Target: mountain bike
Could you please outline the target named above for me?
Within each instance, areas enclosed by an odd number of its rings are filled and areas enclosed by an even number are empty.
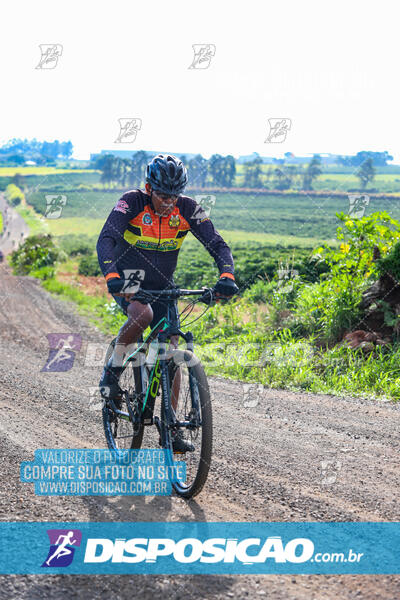
[[[194,451],[183,454],[186,464],[186,482],[172,480],[172,485],[177,494],[185,498],[191,498],[201,491],[207,479],[212,455],[212,409],[208,383],[203,367],[193,351],[193,333],[181,331],[181,317],[187,318],[197,301],[211,305],[214,299],[213,289],[188,290],[175,287],[165,290],[139,291],[134,296],[135,300],[149,302],[160,299],[167,304],[167,316],[160,320],[145,339],[141,335],[134,352],[124,359],[124,369],[119,382],[123,394],[119,401],[106,400],[103,406],[103,423],[108,447],[112,450],[151,448],[161,447],[169,451],[167,455],[172,457],[172,438],[178,432],[194,446]],[[172,335],[177,335],[185,341],[186,349],[168,347]],[[177,303],[178,298],[198,296],[196,301],[191,301],[179,314]],[[106,356],[106,364],[111,356],[116,340],[112,340]],[[160,395],[160,406],[156,409],[156,397]]]

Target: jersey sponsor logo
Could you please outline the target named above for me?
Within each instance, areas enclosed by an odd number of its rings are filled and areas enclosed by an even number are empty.
[[[143,216],[142,221],[142,223],[148,225],[152,225],[153,223],[151,216],[149,213],[145,213]]]
[[[180,223],[180,219],[178,215],[172,215],[169,220],[168,225],[171,227],[176,228],[178,227]]]
[[[125,200],[119,199],[113,210],[116,211],[126,214],[129,210],[129,206],[127,202]]]
[[[173,250],[177,249],[178,245],[178,241],[174,240],[167,240],[160,243],[144,240],[136,240],[135,246],[139,248],[151,250],[166,251]]]

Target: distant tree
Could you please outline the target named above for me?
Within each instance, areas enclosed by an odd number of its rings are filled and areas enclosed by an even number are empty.
[[[22,188],[24,184],[24,177],[19,173],[15,173],[11,180],[14,185],[19,188]]]
[[[362,190],[365,190],[369,182],[373,180],[377,171],[374,167],[372,158],[368,158],[368,159],[364,161],[356,173],[356,177],[360,179],[361,185]]]
[[[287,165],[285,168],[285,173],[287,177],[290,181],[290,188],[294,188],[297,187],[297,183],[300,178],[300,173],[299,175],[298,167],[295,165]]]
[[[118,167],[118,182],[122,185],[120,186],[125,187],[126,183],[126,182],[130,168],[131,162],[129,159],[123,158],[119,160]]]
[[[209,170],[213,184],[217,186],[226,187],[232,187],[236,173],[236,166],[234,157],[231,154],[224,157],[218,154],[213,154],[208,161]]]
[[[223,161],[223,157],[218,154],[213,154],[210,158],[208,162],[208,167],[212,182],[216,186],[221,185],[221,174]]]
[[[269,167],[265,173],[264,171],[264,178],[266,187],[268,186],[271,179],[273,178],[274,174],[274,169],[273,167]]]
[[[10,140],[0,148],[0,154],[8,154],[13,153],[20,157],[25,157],[33,158],[38,164],[46,162],[49,158],[53,161],[60,157],[69,158],[72,154],[73,146],[71,142],[60,142],[58,139],[52,142],[46,141],[40,142],[35,139],[31,140],[14,138]],[[44,158],[44,161],[38,161],[39,158]]]
[[[101,178],[101,182],[108,184],[110,184],[115,181],[116,175],[116,165],[115,156],[111,154],[107,154],[99,157],[98,161],[96,163],[96,168],[101,170],[102,173]]]
[[[198,154],[189,161],[187,165],[188,171],[189,182],[188,182],[191,187],[198,187],[202,188],[206,186],[208,162],[201,154]]]
[[[280,168],[276,168],[274,172],[274,188],[280,190],[290,189],[291,185],[291,180],[290,178],[284,170]]]
[[[20,155],[16,154],[17,155],[10,155],[7,160],[8,163],[10,164],[21,165],[25,163],[25,159],[24,155]]]
[[[64,157],[69,159],[72,154],[73,150],[73,146],[70,140],[67,142],[62,142],[60,145],[60,154]]]
[[[357,153],[357,155],[353,158],[352,165],[355,166],[359,166],[363,164],[367,159],[371,159],[374,165],[379,166],[386,166],[388,160],[393,160],[393,156],[389,155],[387,151],[383,152],[362,151]]]
[[[145,151],[141,150],[134,153],[130,162],[130,169],[128,175],[128,181],[130,185],[140,188],[145,179],[145,174],[146,166],[149,161],[149,154]]]
[[[318,176],[322,174],[321,164],[321,160],[319,155],[314,155],[310,162],[305,170],[303,178],[303,190],[312,190],[313,182]]]
[[[355,167],[359,166],[368,159],[371,158],[375,166],[387,166],[387,162],[393,160],[393,156],[386,151],[382,152],[360,151],[356,155],[352,156],[338,156],[338,164],[346,166],[351,166]]]
[[[235,158],[231,155],[227,155],[224,159],[223,165],[222,178],[222,183],[223,187],[231,187],[233,186],[236,174],[236,163]]]
[[[262,178],[261,180],[262,173],[261,164],[262,166],[262,161],[261,157],[256,157],[251,161],[244,163],[244,187],[255,188],[262,188]]]

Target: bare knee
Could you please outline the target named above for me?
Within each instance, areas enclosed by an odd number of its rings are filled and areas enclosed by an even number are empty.
[[[151,322],[153,318],[153,310],[149,304],[144,305],[139,302],[135,301],[130,303],[127,309],[128,319],[143,330],[147,328]]]

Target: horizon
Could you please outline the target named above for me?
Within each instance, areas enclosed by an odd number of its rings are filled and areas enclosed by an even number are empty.
[[[287,149],[282,156],[262,154],[256,151],[250,152],[246,154],[237,154],[229,153],[234,157],[236,161],[242,158],[254,155],[258,155],[262,159],[280,160],[303,159],[310,159],[314,156],[320,156],[323,161],[324,158],[347,157],[357,156],[357,152],[388,152],[388,154],[393,156],[391,152],[386,150],[359,150],[353,154],[336,153],[326,152],[314,152],[310,153],[296,154]],[[68,159],[61,160],[73,160],[86,162],[91,160],[91,156],[106,153],[125,153],[131,155],[139,151],[147,152],[151,155],[162,154],[171,154],[178,157],[183,156],[194,156],[198,153],[208,160],[213,155],[220,153],[214,152],[205,155],[198,152],[191,152],[187,151],[179,152],[162,150],[160,151],[141,147],[137,149],[103,148],[96,152],[90,152],[88,158],[80,158],[76,156],[74,152]],[[30,142],[34,140],[40,143],[46,142],[51,143],[58,141],[61,143],[70,141],[74,149],[73,140],[59,140],[41,139],[33,138],[30,140],[26,138],[17,138],[13,137],[5,142],[1,142],[0,150],[14,139],[20,139],[24,142]],[[392,161],[388,160],[387,166],[400,166],[400,162],[396,164],[394,156]],[[294,156],[288,157],[284,156],[289,152]]]

